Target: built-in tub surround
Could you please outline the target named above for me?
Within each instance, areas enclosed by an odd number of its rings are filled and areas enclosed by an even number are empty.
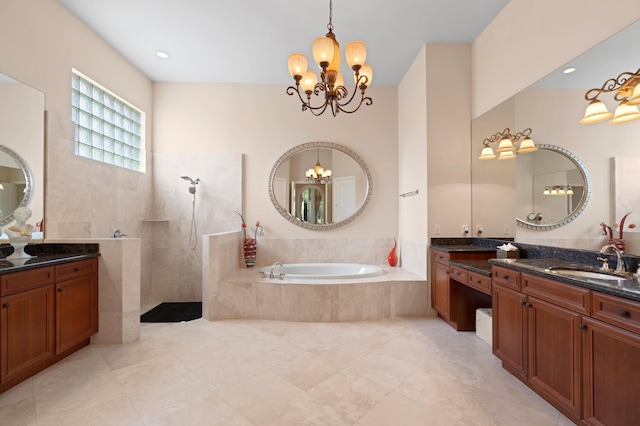
[[[428,285],[426,281],[402,268],[383,266],[384,274],[373,277],[350,279],[314,279],[311,285],[308,280],[259,278],[259,268],[245,268],[240,257],[242,237],[240,232],[204,236],[203,246],[203,317],[209,320],[243,318],[255,318],[279,320],[324,322],[366,320],[404,316],[424,316],[434,314],[429,307]],[[262,267],[270,266],[277,261],[308,263],[336,263],[350,258],[352,262],[381,265],[385,262],[392,239],[350,240],[345,239],[335,240],[271,240],[265,239],[258,250],[258,264]]]
[[[379,266],[347,263],[314,263],[292,264],[284,264],[277,262],[269,267],[264,267],[260,269],[261,277],[270,278],[276,278],[285,280],[296,279],[308,280],[325,279],[357,279],[382,275],[383,271]]]

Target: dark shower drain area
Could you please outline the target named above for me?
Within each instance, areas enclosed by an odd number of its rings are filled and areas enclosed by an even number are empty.
[[[175,303],[162,303],[139,317],[141,322],[149,323],[170,322],[176,322],[189,321],[203,317],[202,316],[202,302],[177,302]]]

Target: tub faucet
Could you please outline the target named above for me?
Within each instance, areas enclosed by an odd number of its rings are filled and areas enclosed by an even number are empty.
[[[610,251],[612,251],[616,254],[617,260],[615,272],[625,272],[626,270],[625,264],[622,255],[623,253],[619,248],[612,244],[610,244],[602,247],[600,251],[602,253],[606,253]]]
[[[271,267],[269,277],[271,279],[275,278],[274,273],[274,268],[277,266],[283,267],[283,264],[280,262],[275,262]]]

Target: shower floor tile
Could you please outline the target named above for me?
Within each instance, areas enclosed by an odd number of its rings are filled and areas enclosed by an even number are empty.
[[[175,303],[162,303],[139,317],[142,323],[147,323],[176,322],[189,321],[197,319],[202,317],[202,302],[177,302]]]

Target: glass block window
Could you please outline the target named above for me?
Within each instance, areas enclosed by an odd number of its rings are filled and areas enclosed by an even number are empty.
[[[144,113],[122,99],[73,69],[72,76],[72,119],[75,124],[75,154],[79,156],[141,172],[145,172],[144,137]]]

